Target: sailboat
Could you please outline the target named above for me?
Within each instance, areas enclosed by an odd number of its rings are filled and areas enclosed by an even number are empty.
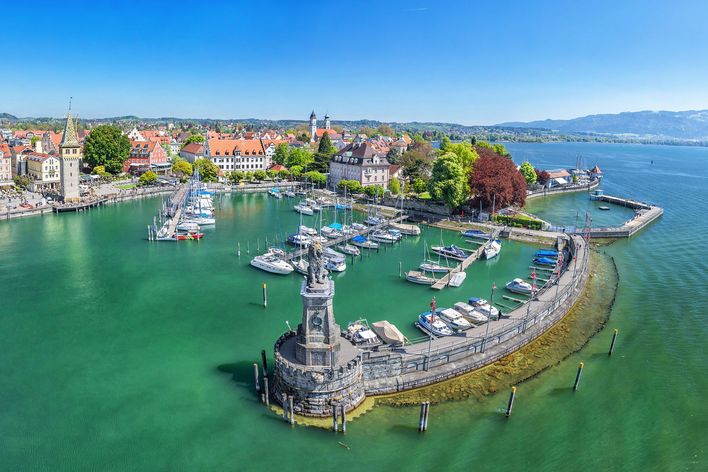
[[[446,273],[450,271],[450,268],[440,264],[440,254],[438,257],[438,261],[437,263],[431,260],[429,257],[427,242],[427,240],[424,244],[424,257],[423,261],[419,266],[420,269],[425,272],[436,273]]]

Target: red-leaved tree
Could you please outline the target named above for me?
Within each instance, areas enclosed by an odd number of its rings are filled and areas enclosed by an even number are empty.
[[[544,170],[534,169],[537,176],[537,182],[541,185],[545,185],[548,181],[550,178],[550,174],[546,171]]]
[[[493,203],[497,209],[512,205],[524,206],[526,196],[526,181],[523,175],[519,172],[511,159],[498,155],[492,150],[485,148],[478,148],[477,151],[480,157],[475,163],[470,181],[470,186],[472,190],[482,202],[485,207],[491,208]]]

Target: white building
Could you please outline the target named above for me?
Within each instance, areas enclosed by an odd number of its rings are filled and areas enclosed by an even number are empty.
[[[342,180],[355,180],[360,182],[362,186],[377,185],[387,188],[389,180],[389,169],[390,165],[386,158],[375,151],[374,146],[370,143],[365,141],[352,143],[348,145],[333,156],[330,162],[330,169],[329,178],[330,186],[335,187]]]

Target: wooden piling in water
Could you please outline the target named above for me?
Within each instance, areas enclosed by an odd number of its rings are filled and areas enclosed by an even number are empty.
[[[288,422],[288,409],[287,394],[282,392],[281,397],[282,401],[283,413],[282,415],[285,422]]]
[[[255,389],[257,393],[258,392],[260,391],[259,378],[259,370],[258,365],[259,364],[255,363],[253,364],[254,374]]]
[[[338,431],[338,406],[336,405],[332,405],[333,426],[333,430],[336,434]]]
[[[425,413],[424,418],[423,431],[427,431],[428,427],[429,414],[430,408],[430,402],[428,401],[426,402],[425,403]]]
[[[575,391],[578,389],[581,376],[584,367],[584,363],[580,361],[579,365],[575,379],[573,387],[573,391]]]
[[[421,402],[420,407],[419,427],[418,430],[419,432],[423,432],[424,419],[425,411],[425,402]]]
[[[266,351],[262,349],[261,354],[262,364],[263,370],[263,374],[264,378],[269,376],[268,375],[268,368],[266,356]]]
[[[263,297],[263,306],[266,307],[267,307],[267,287],[265,281],[262,285]]]
[[[345,405],[343,404],[341,405],[341,409],[342,425],[341,423],[342,429],[342,433],[346,433],[346,412]]]
[[[266,375],[263,380],[264,380],[264,390],[265,402],[266,406],[269,406],[269,385],[268,378]]]
[[[292,426],[294,423],[294,398],[293,396],[289,396],[289,421]]]
[[[609,349],[608,356],[611,356],[613,352],[618,334],[618,329],[614,329],[613,335],[610,347]]]
[[[505,416],[508,417],[511,415],[516,393],[516,388],[514,385],[511,389],[511,391],[506,411]]]

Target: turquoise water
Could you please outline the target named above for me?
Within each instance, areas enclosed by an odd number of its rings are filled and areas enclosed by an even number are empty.
[[[298,217],[285,203],[258,194],[218,198],[218,226],[200,243],[158,244],[145,242],[145,226],[159,206],[159,200],[142,200],[89,212],[0,223],[0,343],[4,352],[0,366],[0,399],[1,470],[272,470],[285,464],[296,469],[326,470],[332,467],[421,470],[557,470],[561,468],[616,470],[704,470],[706,411],[700,395],[707,388],[705,341],[707,249],[701,236],[708,226],[697,210],[708,201],[708,150],[696,148],[575,144],[508,145],[518,162],[526,157],[539,167],[572,166],[578,153],[605,171],[605,191],[656,202],[667,210],[663,218],[634,238],[603,249],[616,258],[621,282],[610,325],[621,330],[615,355],[608,360],[609,329],[597,336],[576,356],[519,387],[514,413],[508,421],[499,412],[507,400],[506,394],[432,406],[429,432],[417,434],[417,408],[378,407],[350,424],[346,437],[315,428],[289,427],[262,407],[252,391],[251,365],[299,315],[298,276],[278,277],[249,268],[246,247],[272,242],[297,225]],[[433,292],[399,279],[399,260],[406,271],[422,259],[424,240],[437,245],[441,230],[429,229],[420,237],[356,261],[345,273],[336,275],[335,313],[340,324],[361,317],[394,321],[409,337],[417,336],[411,317],[426,307]],[[525,273],[533,246],[506,241],[499,261],[474,263],[462,288],[436,292],[441,307],[471,295],[487,295],[492,280],[498,285]],[[531,202],[531,211],[554,224],[571,224],[587,203],[580,194]],[[581,389],[573,395],[570,389],[578,360],[587,362]],[[261,306],[261,282],[268,283],[268,308]],[[444,232],[444,242],[461,242],[456,234]],[[606,218],[624,216],[613,207]],[[242,249],[241,260],[235,255],[238,241]]]

